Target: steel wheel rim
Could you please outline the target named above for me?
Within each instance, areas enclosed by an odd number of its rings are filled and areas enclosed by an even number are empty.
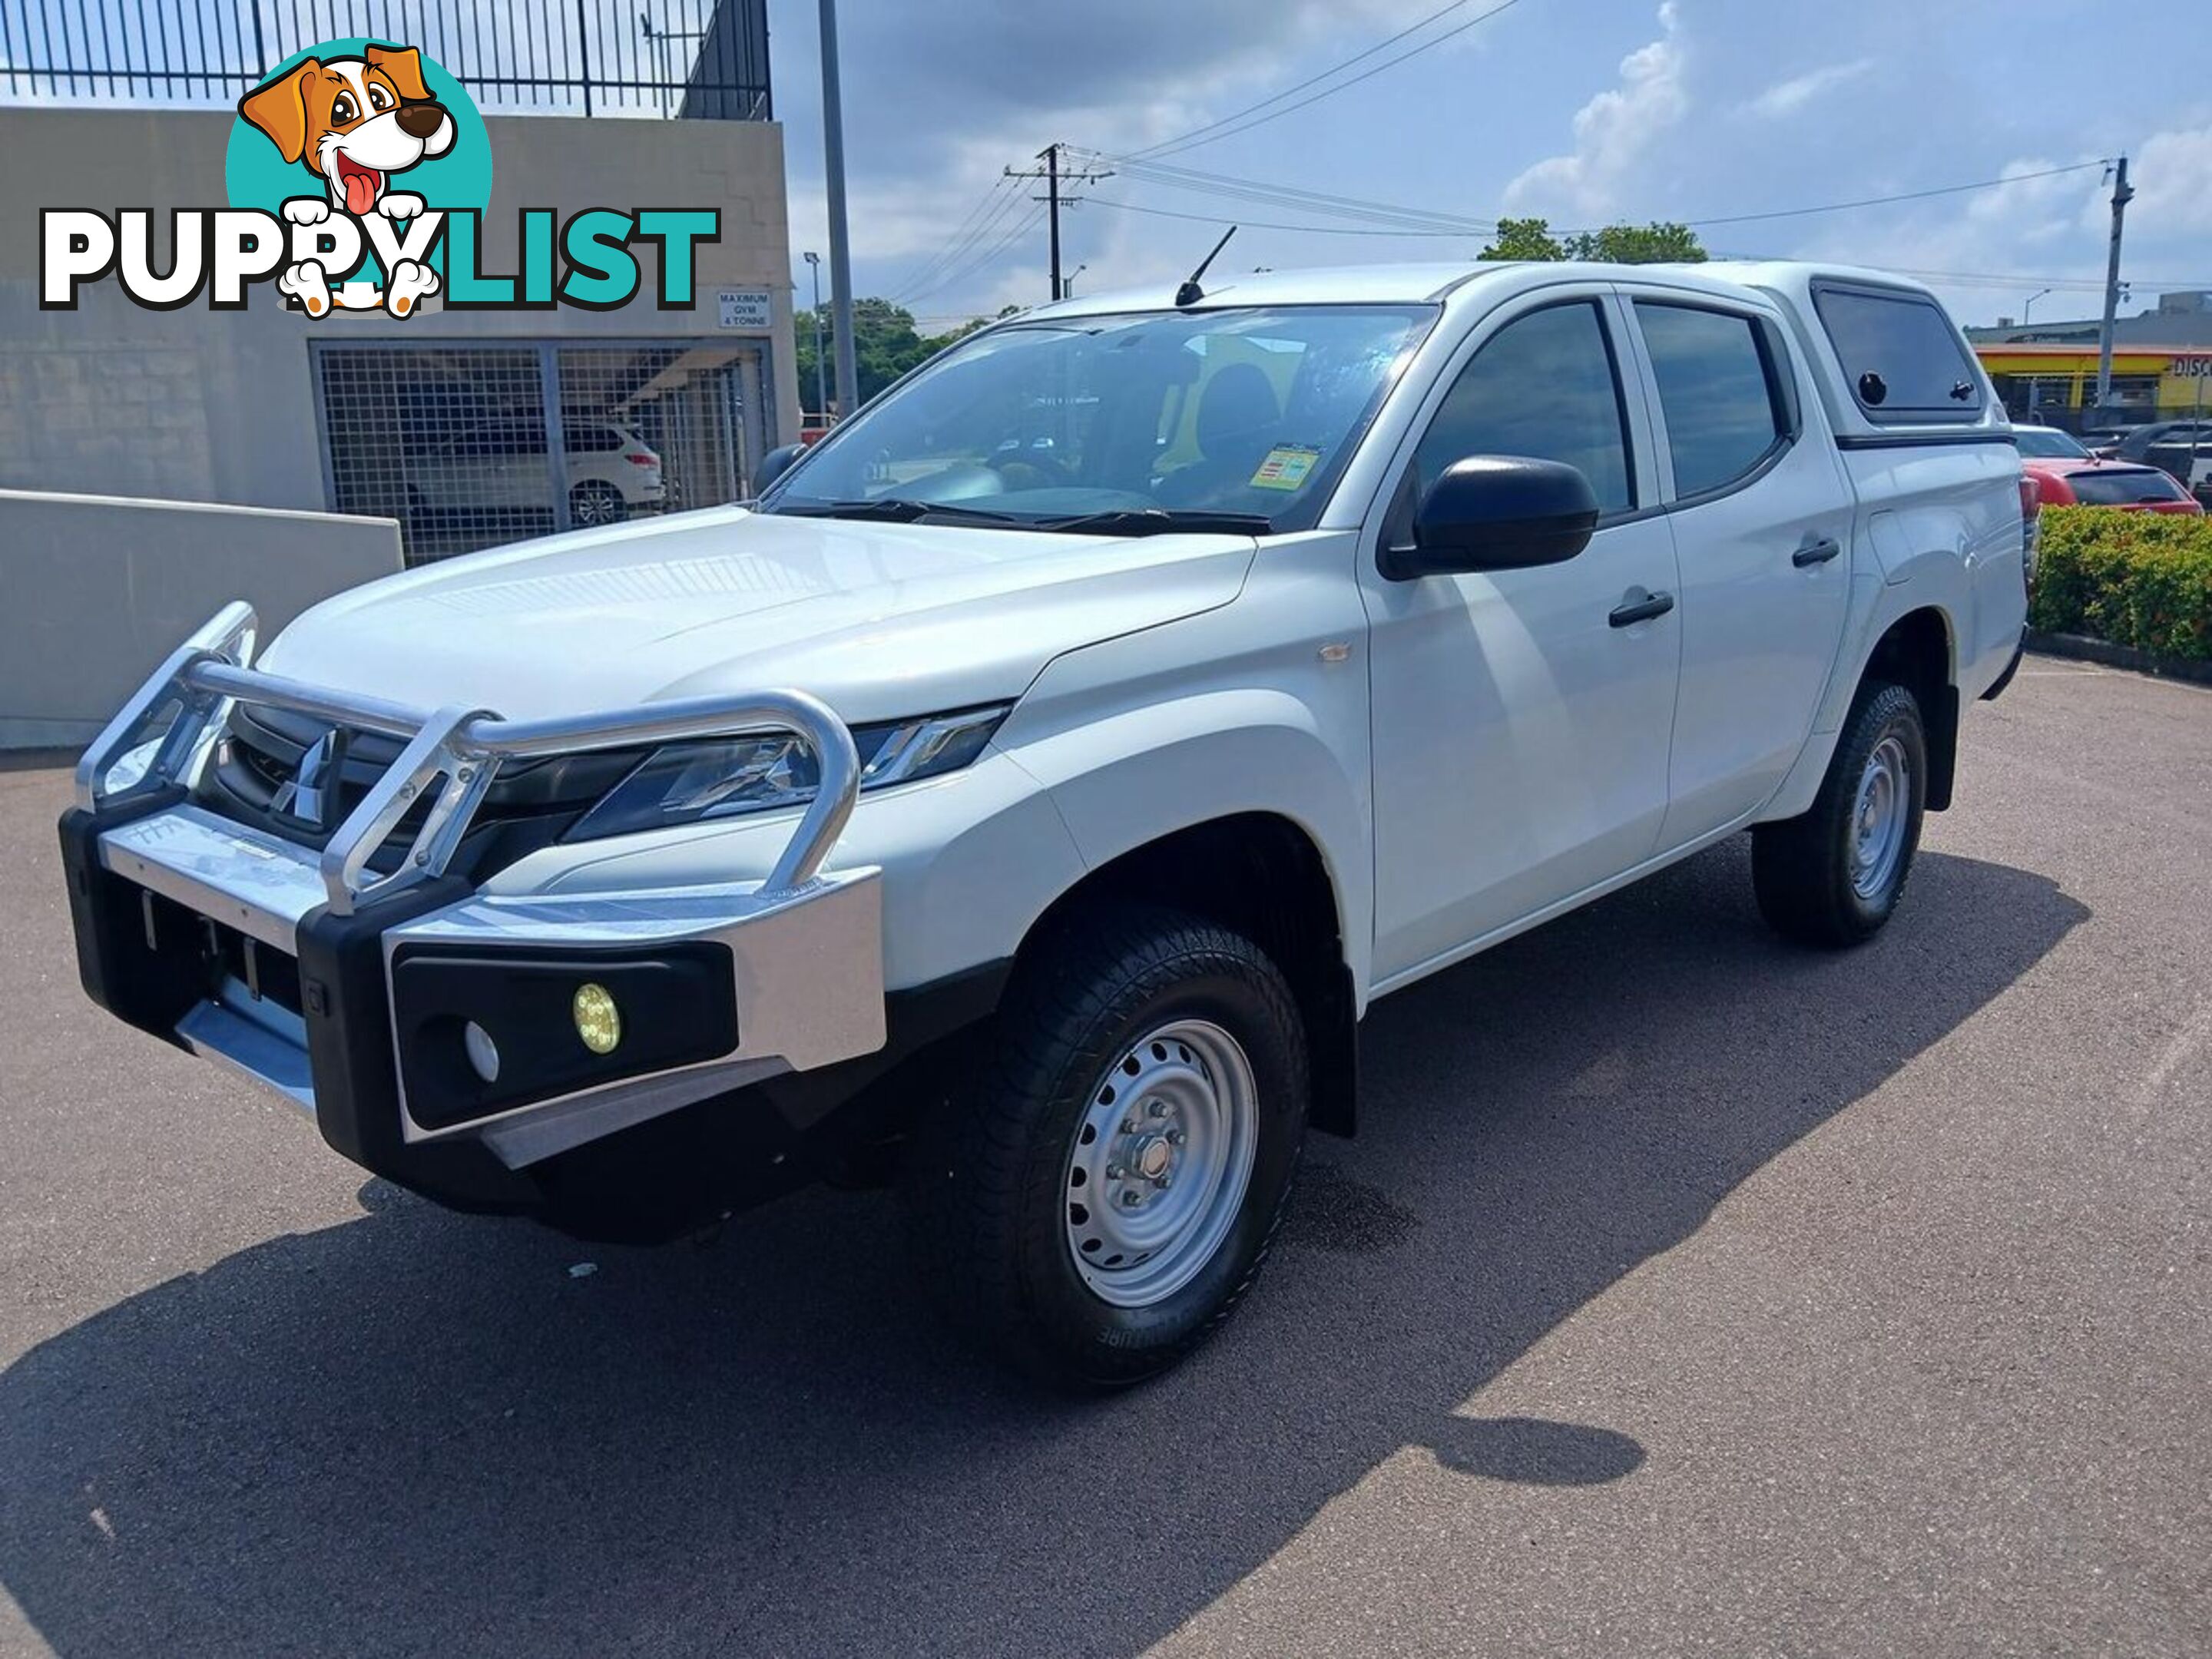
[[[1258,1139],[1257,1086],[1250,1060],[1233,1036],[1210,1022],[1188,1018],[1158,1026],[1133,1042],[1097,1082],[1074,1137],[1064,1176],[1064,1237],[1075,1269],[1091,1291],[1112,1306],[1132,1308],[1152,1306],[1186,1287],[1217,1255],[1233,1227],[1249,1183]]]
[[[1850,877],[1855,893],[1863,900],[1874,901],[1890,885],[1902,857],[1911,799],[1907,757],[1901,739],[1893,735],[1884,737],[1870,753],[1857,787],[1851,823]]]

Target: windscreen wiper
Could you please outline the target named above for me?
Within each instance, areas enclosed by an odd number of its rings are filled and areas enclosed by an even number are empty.
[[[1136,536],[1165,533],[1224,533],[1256,536],[1269,533],[1273,528],[1272,520],[1262,514],[1199,509],[1117,508],[1063,518],[1031,520],[1036,529],[1060,532]]]
[[[947,503],[887,496],[865,499],[811,501],[804,506],[779,507],[775,512],[790,516],[814,516],[909,524],[927,520],[1032,527],[1036,521],[1030,518]]]

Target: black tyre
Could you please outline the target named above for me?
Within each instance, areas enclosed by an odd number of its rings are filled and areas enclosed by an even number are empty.
[[[1759,904],[1765,919],[1783,935],[1804,943],[1833,948],[1861,943],[1879,930],[1893,913],[1908,878],[1921,834],[1927,779],[1926,745],[1919,705],[1910,690],[1893,684],[1869,683],[1860,690],[1812,807],[1799,817],[1754,829],[1753,875]]]
[[[1135,906],[1100,907],[1063,917],[1023,960],[997,1018],[975,1033],[974,1066],[914,1138],[907,1174],[922,1268],[955,1320],[998,1356],[1047,1381],[1102,1389],[1138,1382],[1176,1364],[1223,1321],[1254,1279],[1285,1210],[1299,1154],[1308,1100],[1306,1036],[1290,988],[1273,962],[1246,937],[1179,912]]]

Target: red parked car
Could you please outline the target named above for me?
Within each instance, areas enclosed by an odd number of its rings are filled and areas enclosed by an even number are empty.
[[[2057,507],[2077,505],[2118,507],[2159,513],[2202,515],[2205,509],[2170,474],[2154,466],[2114,460],[2025,458],[2022,462],[2024,475],[2034,483],[2040,507]]]

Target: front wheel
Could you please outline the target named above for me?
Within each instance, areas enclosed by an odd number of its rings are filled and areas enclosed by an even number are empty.
[[[1899,901],[1917,849],[1923,817],[1927,771],[1925,737],[1917,701],[1906,687],[1876,682],[1863,688],[1851,709],[1813,806],[1797,818],[1756,827],[1753,836],[1753,879],[1758,902],[1767,922],[1785,936],[1815,945],[1839,947],[1863,942],[1883,927]]]
[[[1286,1205],[1302,1139],[1308,1093],[1305,1036],[1291,992],[1274,963],[1243,935],[1182,913],[1126,906],[1086,909],[1062,919],[1021,964],[998,1017],[977,1032],[979,1065],[916,1135],[909,1157],[909,1190],[924,1267],[951,1316],[999,1356],[1049,1380],[1103,1389],[1133,1383],[1176,1364],[1224,1320],[1255,1278]]]

